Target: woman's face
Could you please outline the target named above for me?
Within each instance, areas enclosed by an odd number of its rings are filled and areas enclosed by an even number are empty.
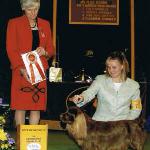
[[[118,78],[118,80],[121,76],[122,70],[123,69],[123,65],[116,59],[112,60],[114,59],[109,59],[111,60],[107,60],[106,66],[109,74],[112,78]]]
[[[30,7],[25,9],[25,14],[28,18],[30,20],[35,20],[38,14],[38,12],[39,8],[37,7]]]

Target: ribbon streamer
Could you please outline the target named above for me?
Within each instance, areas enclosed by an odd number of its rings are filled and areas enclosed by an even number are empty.
[[[29,66],[30,71],[31,75],[31,83],[33,83],[33,85],[36,81],[35,75],[34,71],[33,64],[35,65],[43,81],[45,79],[45,75],[41,67],[37,61],[36,55],[35,55],[32,53],[28,55],[28,59],[30,63]]]

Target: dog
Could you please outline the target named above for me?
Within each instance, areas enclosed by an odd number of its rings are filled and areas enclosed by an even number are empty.
[[[136,119],[138,120],[131,121],[133,120],[112,121],[105,122],[101,121],[95,121],[81,110],[81,109],[75,106],[72,106],[68,108],[68,110],[60,115],[60,119],[63,124],[66,124],[66,130],[68,131],[70,138],[71,136],[82,150],[128,150],[128,148],[130,148],[134,150],[143,150],[145,141],[147,136],[147,135],[142,126],[143,122],[141,122],[141,120]]]

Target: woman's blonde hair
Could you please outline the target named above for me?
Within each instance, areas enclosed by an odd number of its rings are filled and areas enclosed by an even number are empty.
[[[121,77],[122,81],[125,81],[127,78],[129,71],[129,64],[124,53],[125,52],[119,51],[115,51],[113,52],[107,57],[105,65],[106,65],[106,75],[109,76],[110,76],[110,75],[108,71],[107,65],[108,61],[113,60],[118,60],[119,61],[122,66],[123,64],[123,68],[121,73]]]
[[[25,10],[27,8],[34,7],[38,7],[39,9],[40,5],[40,0],[20,0],[22,10]]]

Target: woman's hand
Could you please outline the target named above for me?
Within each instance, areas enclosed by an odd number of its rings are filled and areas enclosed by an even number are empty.
[[[43,47],[37,47],[36,50],[39,56],[47,56],[47,53]]]
[[[30,84],[31,82],[29,76],[27,73],[26,69],[22,68],[21,70],[20,68],[20,72],[21,76],[23,76]]]

